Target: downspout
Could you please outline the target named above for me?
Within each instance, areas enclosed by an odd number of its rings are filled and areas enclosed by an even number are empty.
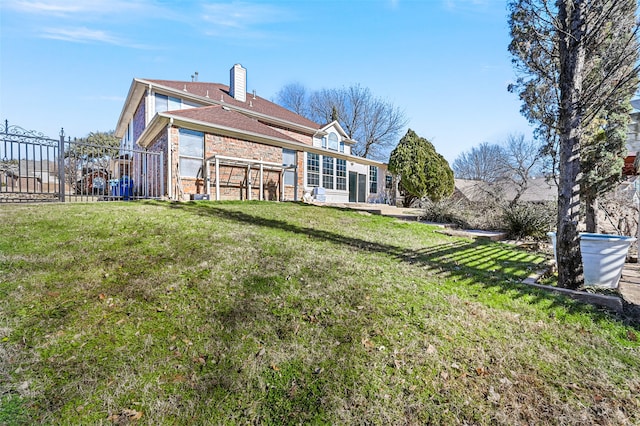
[[[155,102],[152,102],[151,99],[154,94],[152,90],[152,85],[150,84],[149,83],[147,91],[147,95],[145,98],[145,129],[155,114]],[[151,106],[153,106],[153,111],[151,110]]]
[[[173,187],[172,180],[172,164],[173,158],[172,151],[171,131],[173,124],[173,118],[170,118],[169,123],[167,127],[167,151],[168,155],[167,162],[167,195],[168,199],[172,200],[173,190],[172,192]]]

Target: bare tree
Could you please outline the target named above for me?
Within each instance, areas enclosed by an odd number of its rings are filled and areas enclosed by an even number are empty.
[[[401,132],[407,124],[405,113],[386,100],[373,96],[369,89],[356,84],[346,88],[334,89],[324,89],[312,92],[309,96],[301,96],[307,92],[303,88],[287,86],[281,90],[276,98],[279,104],[320,124],[325,124],[337,119],[349,138],[357,141],[352,149],[352,153],[363,157],[381,159],[386,158],[390,151],[394,147]],[[301,106],[298,102],[305,102],[307,106]]]
[[[499,160],[504,178],[512,182],[516,189],[515,196],[510,202],[511,206],[517,204],[520,198],[528,188],[532,178],[540,176],[542,163],[540,153],[540,148],[539,144],[532,140],[527,140],[523,134],[510,134],[506,141],[501,147],[501,154]]]
[[[452,164],[452,168],[456,177],[462,179],[477,180],[487,182],[494,182],[498,180],[502,177],[503,167],[501,159],[502,153],[502,148],[496,144],[491,144],[484,142],[476,147],[472,147],[469,151],[464,152],[457,157]]]
[[[276,95],[274,101],[280,105],[302,116],[307,117],[309,116],[308,105],[309,107],[309,102],[307,90],[301,83],[295,82],[288,84],[279,90]]]
[[[509,206],[515,206],[523,194],[528,188],[532,178],[542,175],[542,162],[540,152],[540,145],[536,141],[526,139],[523,134],[510,134],[502,144],[490,144],[485,142],[467,152],[462,153],[454,162],[452,167],[457,178],[468,179],[482,181],[492,185],[478,186],[489,196],[497,201],[502,200],[505,192],[505,183],[515,189],[513,199],[509,200]]]

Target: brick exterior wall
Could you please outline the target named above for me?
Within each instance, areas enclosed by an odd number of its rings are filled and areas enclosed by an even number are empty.
[[[282,148],[215,134],[205,134],[205,159],[217,154],[224,156],[255,160],[260,160],[282,164],[283,159]],[[192,194],[205,194],[204,179],[185,177],[178,178],[176,165],[179,161],[179,128],[171,128],[172,164],[172,178],[173,198],[180,200],[189,200]],[[241,200],[248,199],[247,172],[247,166],[239,166],[221,165],[219,170],[220,186],[220,199],[225,200]],[[281,200],[281,173],[276,171],[263,170],[263,200]],[[258,168],[254,167],[251,171],[249,176],[251,184],[251,199],[256,200],[260,199],[260,173]],[[168,149],[166,134],[163,139],[162,134],[150,145],[150,149]],[[210,189],[211,199],[215,199],[215,167],[212,161],[210,168]],[[303,181],[302,174],[303,156],[302,152],[298,152],[297,158],[298,164],[298,180],[300,186]],[[285,188],[285,200],[294,200],[294,186],[288,184]]]
[[[306,145],[313,146],[313,137],[310,135],[301,134],[292,130],[283,127],[275,126],[271,124],[263,123],[276,130]]]
[[[133,140],[137,142],[138,139],[144,130],[146,126],[146,116],[145,105],[146,95],[142,97],[142,98],[134,114],[133,119]]]

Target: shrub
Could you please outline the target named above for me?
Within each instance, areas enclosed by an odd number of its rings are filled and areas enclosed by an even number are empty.
[[[423,201],[423,207],[425,210],[425,214],[424,219],[432,222],[453,224],[459,227],[469,227],[469,223],[465,218],[463,213],[464,209],[461,202],[449,199],[445,199],[437,202]]]
[[[556,214],[555,205],[550,203],[541,204],[529,203],[521,203],[514,206],[504,207],[502,216],[505,228],[511,238],[523,238],[527,237],[540,238],[546,238],[546,233],[552,229],[555,222]]]

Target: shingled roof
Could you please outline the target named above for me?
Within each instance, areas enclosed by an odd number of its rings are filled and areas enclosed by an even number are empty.
[[[172,80],[142,79],[158,86],[163,86],[178,91],[210,99],[214,101],[227,103],[235,108],[241,108],[248,111],[286,121],[302,126],[317,129],[321,127],[319,124],[305,118],[264,98],[247,93],[245,102],[238,101],[230,95],[229,86],[217,83],[176,81]]]
[[[165,115],[186,118],[204,123],[240,131],[298,143],[298,141],[260,122],[256,119],[249,117],[220,105],[208,106],[182,110],[168,111],[162,114]]]
[[[514,183],[509,181],[502,181],[491,183],[481,181],[461,179],[455,178],[455,188],[457,192],[469,201],[476,202],[482,202],[493,197],[497,197],[505,201],[509,201],[515,198],[517,190]],[[553,181],[543,178],[529,179],[527,189],[521,194],[520,201],[525,202],[548,202],[557,200],[557,187]]]

